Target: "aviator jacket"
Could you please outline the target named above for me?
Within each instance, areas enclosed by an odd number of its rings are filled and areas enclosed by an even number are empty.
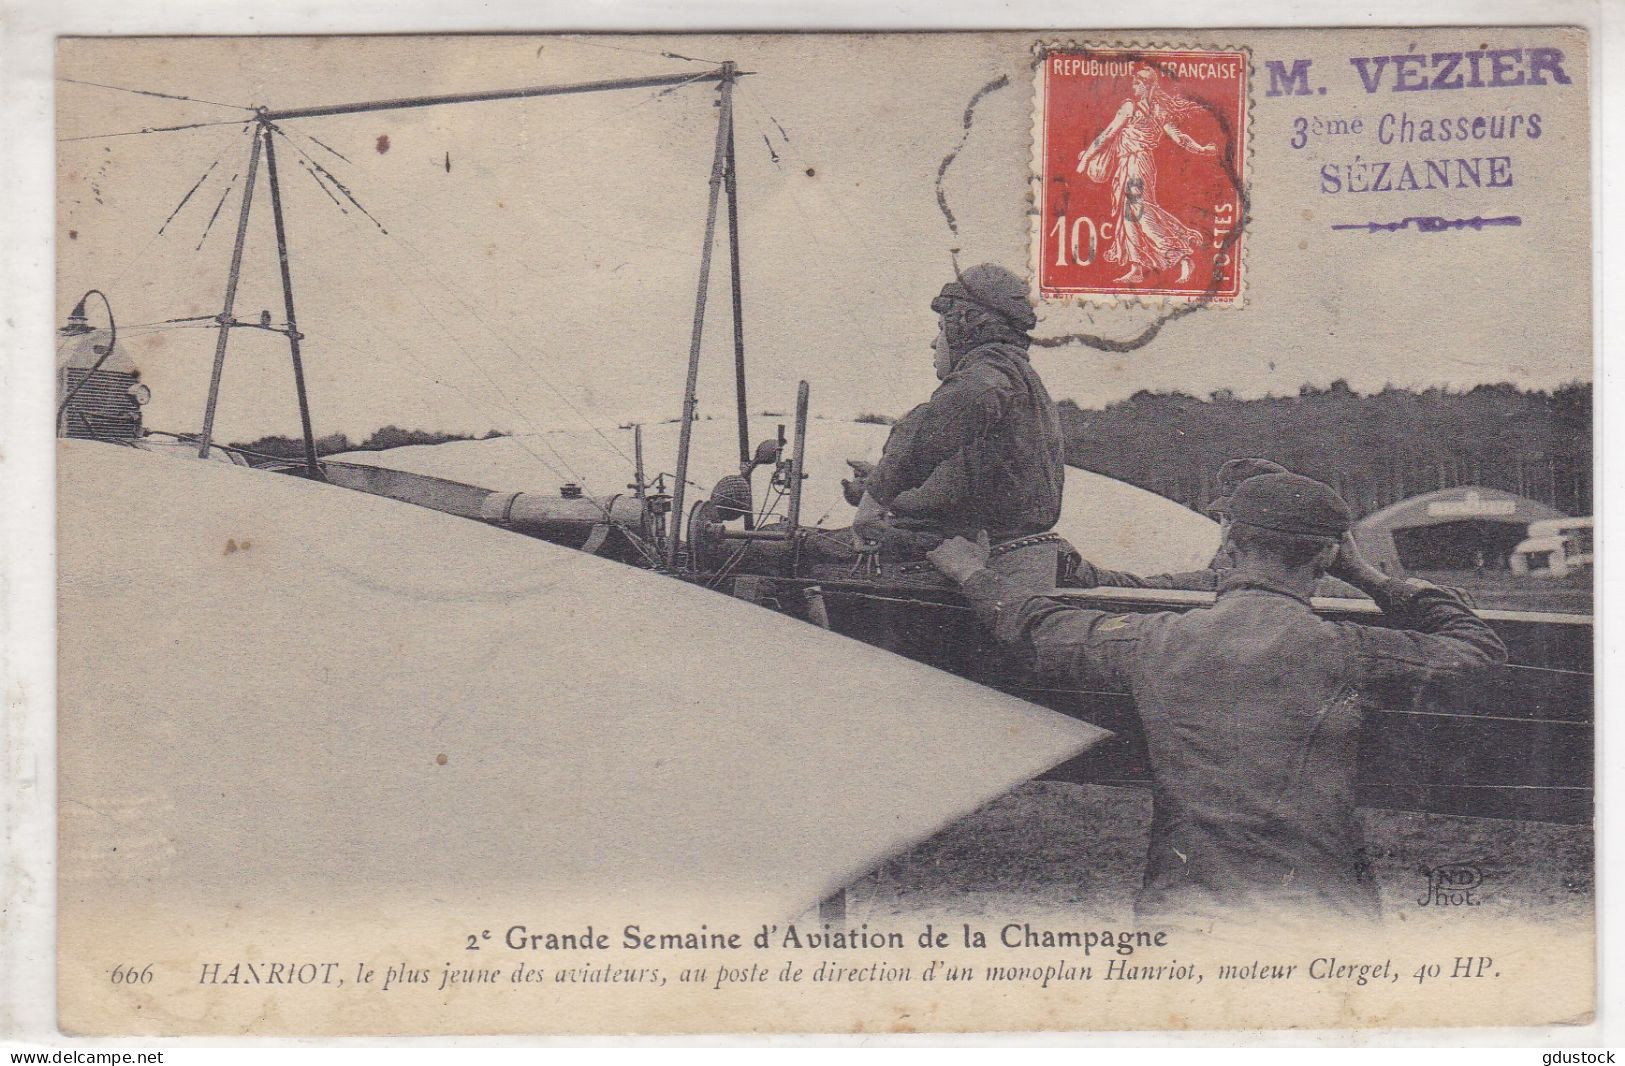
[[[896,510],[916,528],[929,528],[944,538],[961,535],[973,538],[984,528],[995,543],[1050,530],[1059,518],[1064,478],[1064,447],[1057,409],[1019,344],[992,342],[973,349],[924,404],[898,424],[864,488],[878,503]]]
[[[966,580],[962,591],[1002,642],[1028,651],[1043,679],[1131,693],[1147,740],[1153,780],[1153,818],[1144,881],[1137,908],[1142,916],[1231,916],[1255,906],[1375,917],[1377,898],[1354,811],[1361,692],[1380,685],[1410,686],[1462,676],[1506,660],[1497,635],[1452,593],[1420,582],[1389,581],[1374,596],[1395,628],[1323,621],[1299,595],[1265,581],[1234,573],[1220,581],[1216,605],[1183,613],[1119,614],[1080,608],[1053,598],[1030,595],[1012,581],[984,568]]]

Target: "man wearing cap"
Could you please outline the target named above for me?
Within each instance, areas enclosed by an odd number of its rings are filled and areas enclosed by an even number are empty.
[[[1221,545],[1207,567],[1201,570],[1144,576],[1130,572],[1106,569],[1075,555],[1067,585],[1074,587],[1123,587],[1215,591],[1223,574],[1231,565],[1228,541],[1230,499],[1238,485],[1248,478],[1267,473],[1287,473],[1286,468],[1268,460],[1256,458],[1230,459],[1222,464],[1217,477],[1218,495],[1208,506],[1207,513],[1220,524]],[[1340,594],[1317,589],[1317,594],[1332,595]]]
[[[1228,544],[1225,540],[1231,524],[1231,500],[1241,483],[1255,476],[1289,473],[1287,468],[1269,460],[1260,458],[1233,458],[1222,464],[1216,478],[1217,494],[1207,507],[1207,513],[1220,524],[1221,546],[1209,566],[1210,571],[1227,569],[1232,564]]]
[[[958,537],[929,554],[934,565],[957,582],[979,616],[1003,643],[1028,653],[1043,680],[1113,688],[1131,694],[1147,740],[1153,779],[1153,819],[1144,879],[1136,910],[1146,919],[1193,918],[1203,921],[1278,917],[1290,912],[1376,917],[1378,896],[1364,856],[1354,805],[1361,691],[1373,685],[1421,683],[1471,674],[1505,661],[1505,650],[1494,632],[1452,593],[1423,582],[1391,580],[1362,558],[1349,535],[1349,510],[1330,487],[1299,475],[1273,472],[1241,481],[1230,501],[1234,568],[1220,581],[1216,605],[1183,613],[1121,614],[1082,608],[1038,593],[984,567],[984,545]],[[1316,578],[1329,570],[1374,597],[1393,628],[1322,621],[1308,606]]]
[[[853,534],[862,542],[879,542],[883,553],[918,555],[955,535],[972,536],[985,530],[996,545],[1051,530],[1059,517],[1064,477],[1064,445],[1058,411],[1028,359],[1029,331],[1037,321],[1021,280],[1000,266],[984,264],[971,268],[944,287],[931,306],[939,315],[939,333],[932,346],[940,385],[927,403],[912,410],[894,429],[882,457],[865,479]]]
[[[1207,567],[1200,570],[1143,576],[1129,572],[1103,568],[1074,554],[1066,584],[1072,587],[1125,587],[1182,590],[1215,591],[1234,564],[1229,540],[1231,499],[1237,487],[1247,479],[1265,474],[1289,473],[1286,468],[1269,460],[1260,458],[1234,458],[1221,465],[1216,481],[1219,492],[1207,507],[1207,513],[1219,523],[1221,543]],[[1363,595],[1360,591],[1330,575],[1324,575],[1317,582],[1313,594],[1318,596],[1359,598]]]

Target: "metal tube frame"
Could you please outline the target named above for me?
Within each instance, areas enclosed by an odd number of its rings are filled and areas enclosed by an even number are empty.
[[[213,428],[230,329],[233,323],[233,315],[244,247],[262,146],[261,138],[256,134],[251,140],[250,154],[232,256],[228,270],[227,285],[219,322],[216,347],[198,454],[200,459],[207,459],[210,453]]]
[[[262,120],[274,122],[296,119],[426,107],[450,104],[484,102],[680,85],[694,83],[731,80],[739,74],[730,61],[721,68],[696,74],[655,76],[604,80],[589,82],[527,87],[514,89],[400,98],[375,101],[278,110],[261,111]]]
[[[726,163],[727,132],[731,126],[733,67],[731,62],[724,65],[724,76],[719,84],[719,115],[709,189],[708,205],[697,287],[673,494],[673,501],[666,548],[666,566],[675,572],[679,561],[692,431],[697,403],[697,383],[719,199]]]
[[[272,126],[268,121],[261,123],[268,185],[272,210],[285,312],[285,321],[302,430],[307,473],[314,478],[322,476],[316,454],[300,345],[302,337],[297,327],[285,228],[275,156]]]
[[[809,405],[810,387],[808,381],[802,380],[798,385],[795,425],[794,449],[790,474],[789,498],[787,511],[788,531],[792,537],[799,531],[805,460],[805,446]]]
[[[743,316],[737,187],[734,130],[730,108],[727,122],[725,186],[730,259],[733,343],[734,349],[738,443],[741,471],[751,469],[753,456],[749,436],[746,379],[746,363],[743,330]]]
[[[398,98],[375,101],[278,110],[259,108],[253,121],[260,127],[251,140],[247,171],[222,310],[217,319],[219,330],[199,446],[199,459],[209,457],[230,330],[235,326],[234,308],[260,159],[264,151],[269,183],[289,341],[304,440],[307,472],[319,476],[300,346],[294,306],[285,227],[273,142],[273,123],[288,120],[465,103],[484,102],[718,82],[720,114],[693,331],[673,508],[667,563],[675,569],[697,385],[698,363],[720,186],[725,177],[727,185],[735,348],[742,465],[750,461],[746,421],[744,359],[732,121],[732,84],[742,73],[731,60],[717,69],[689,75],[664,75],[453,94]]]

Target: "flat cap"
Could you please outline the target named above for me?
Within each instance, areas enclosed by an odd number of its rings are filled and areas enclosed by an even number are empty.
[[[930,306],[935,312],[944,313],[956,302],[967,303],[993,313],[1023,331],[1031,330],[1036,325],[1036,316],[1027,297],[1027,285],[1011,272],[995,264],[985,263],[966,269],[957,280],[946,284]]]
[[[1346,504],[1334,490],[1319,481],[1299,475],[1284,472],[1263,474],[1246,479],[1238,485],[1230,500],[1230,516],[1234,522],[1276,532],[1304,536],[1339,538],[1351,528],[1351,514]]]
[[[1241,482],[1261,474],[1288,473],[1287,469],[1279,464],[1260,458],[1234,458],[1226,461],[1219,470],[1217,481],[1218,496],[1207,506],[1207,514],[1214,516],[1230,513],[1230,499]]]

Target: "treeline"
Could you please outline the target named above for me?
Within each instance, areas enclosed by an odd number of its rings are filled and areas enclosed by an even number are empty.
[[[493,429],[479,438],[472,435],[426,431],[389,425],[381,428],[359,442],[353,442],[341,432],[315,438],[315,448],[318,455],[323,456],[358,450],[381,450],[410,445],[440,444],[445,442],[495,438],[505,436],[503,432]],[[299,458],[304,456],[303,438],[273,435],[244,443],[233,443],[232,447],[251,453],[282,458]]]
[[[1060,405],[1070,464],[1132,483],[1201,510],[1215,497],[1215,475],[1222,461],[1234,457],[1264,457],[1333,485],[1360,515],[1427,491],[1461,485],[1482,485],[1517,493],[1576,516],[1592,513],[1592,385],[1575,383],[1550,391],[1526,391],[1510,384],[1480,385],[1468,391],[1388,389],[1361,396],[1340,379],[1324,389],[1305,386],[1296,396],[1241,400],[1222,390],[1203,400],[1183,393],[1142,392],[1102,410],[1084,410],[1068,400]]]

